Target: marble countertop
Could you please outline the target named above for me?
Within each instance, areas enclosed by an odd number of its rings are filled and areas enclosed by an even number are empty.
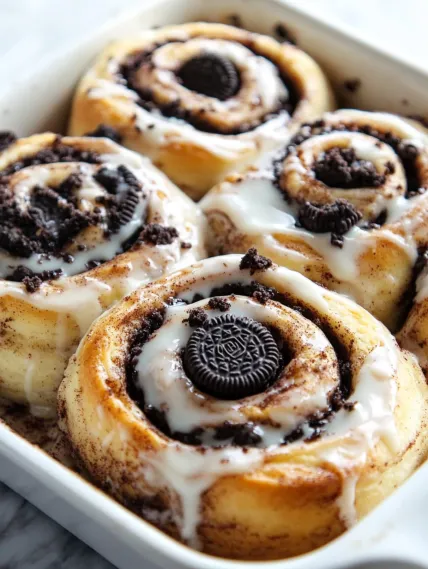
[[[0,0],[0,72],[2,77],[7,79],[19,67],[21,75],[55,45],[71,45],[97,25],[116,15],[125,8],[138,4],[141,0],[43,0]],[[77,569],[83,567],[90,569],[109,569],[113,566],[0,482],[0,569]],[[289,0],[289,2],[327,19],[334,19],[356,29],[361,34],[371,39],[375,38],[379,45],[428,70],[428,36],[425,29],[428,4],[421,0],[321,0]],[[148,565],[141,569],[150,569]]]

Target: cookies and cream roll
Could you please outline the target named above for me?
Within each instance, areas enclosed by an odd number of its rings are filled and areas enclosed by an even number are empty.
[[[94,323],[71,360],[58,393],[60,424],[81,460],[95,481],[133,510],[172,535],[209,554],[240,559],[272,559],[301,554],[329,542],[366,514],[408,477],[428,454],[426,432],[428,388],[420,368],[408,353],[400,350],[390,332],[355,302],[315,284],[297,272],[275,265],[252,248],[244,255],[229,255],[205,260],[136,290]]]
[[[138,286],[161,276],[164,272],[184,266],[204,257],[204,220],[199,208],[146,159],[105,138],[63,137],[47,133],[16,140],[11,133],[1,133],[0,138],[0,338],[0,396],[31,407],[34,413],[44,413],[55,408],[56,390],[69,357],[90,325],[107,307]]]
[[[282,142],[300,125],[334,108],[334,99],[327,80],[319,66],[306,54],[294,45],[278,42],[272,38],[227,25],[195,22],[143,31],[138,37],[118,41],[105,49],[81,81],[75,95],[70,124],[70,134],[81,135],[105,126],[116,128],[124,145],[147,156],[194,199],[198,199],[228,172],[252,163],[262,152]]]
[[[393,330],[397,330],[406,308],[403,297],[411,283],[419,248],[426,244],[428,237],[428,148],[426,135],[398,116],[353,110],[339,110],[303,127],[287,146],[272,159],[267,157],[263,167],[255,168],[244,175],[231,175],[206,196],[201,205],[207,216],[212,235],[211,254],[242,252],[253,245],[277,263],[296,270],[322,285],[351,297]]]

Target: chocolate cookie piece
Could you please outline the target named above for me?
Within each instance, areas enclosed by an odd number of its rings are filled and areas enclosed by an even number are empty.
[[[146,225],[141,235],[141,240],[148,243],[155,245],[168,245],[172,243],[174,239],[178,238],[178,232],[175,227],[165,226],[155,223],[150,224]]]
[[[273,263],[270,259],[258,254],[257,248],[251,247],[247,252],[242,258],[239,268],[242,270],[249,269],[252,276],[256,271],[264,271],[271,267]]]
[[[121,227],[131,221],[136,209],[142,194],[142,188],[140,183],[131,171],[124,165],[120,165],[117,169],[112,169],[104,167],[100,168],[94,176],[95,180],[106,189],[109,194],[108,196],[98,196],[97,202],[106,206],[108,213],[108,229],[107,233],[117,233]]]
[[[86,133],[85,136],[92,137],[101,137],[108,138],[113,141],[120,144],[123,138],[121,134],[120,134],[118,130],[110,126],[104,124],[100,124],[91,132]]]
[[[193,58],[184,63],[177,74],[186,88],[210,97],[216,98],[223,101],[235,95],[238,91],[240,87],[240,83],[239,72],[233,63],[228,59],[224,57],[210,53],[206,53]]]
[[[298,216],[299,224],[306,229],[314,233],[332,233],[332,244],[340,246],[340,237],[349,231],[362,217],[361,213],[356,210],[353,205],[345,200],[338,200],[331,204],[318,205],[307,202],[299,209]]]
[[[370,187],[378,187],[385,183],[385,175],[378,173],[373,163],[366,160],[359,159],[353,148],[344,148],[334,147],[325,152],[323,156],[317,161],[314,167],[314,172],[318,180],[330,187],[335,187],[347,189]]]
[[[195,327],[202,326],[206,321],[208,317],[206,312],[201,308],[194,308],[189,311],[189,315],[187,319],[183,321],[188,323],[190,327]]]
[[[231,308],[231,304],[227,299],[219,297],[214,297],[209,300],[208,304],[210,308],[214,310],[218,310],[221,312],[226,312]]]
[[[232,400],[239,399],[265,391],[276,379],[281,357],[278,347],[271,333],[266,327],[252,319],[226,314],[206,322],[192,333],[185,349],[183,361],[187,374],[196,387],[202,391],[219,399]]]

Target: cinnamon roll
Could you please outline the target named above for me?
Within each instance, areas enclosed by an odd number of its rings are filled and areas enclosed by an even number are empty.
[[[301,124],[334,107],[334,99],[327,80],[319,67],[309,56],[293,45],[279,43],[272,38],[230,26],[200,22],[143,31],[137,38],[116,42],[105,50],[82,80],[75,95],[70,124],[70,134],[81,135],[105,125],[116,129],[124,145],[147,156],[175,182],[193,198],[199,198],[228,172],[254,162],[261,152],[284,140]]]
[[[418,365],[407,352],[401,351],[387,329],[357,304],[314,283],[298,273],[275,265],[252,248],[245,256],[231,255],[204,260],[135,291],[95,322],[71,359],[58,393],[60,424],[81,460],[96,481],[125,504],[172,535],[210,554],[239,559],[270,559],[302,554],[330,541],[372,509],[410,475],[428,453],[426,433],[428,388]]]
[[[166,271],[191,263],[205,255],[203,242],[204,230],[203,216],[196,205],[145,159],[105,138],[61,137],[47,133],[16,140],[9,132],[0,136],[0,297],[0,396],[18,403],[29,404],[34,413],[47,413],[56,406],[56,390],[69,357],[90,325],[107,307],[140,285],[160,276]]]
[[[207,216],[212,235],[211,254],[242,252],[253,245],[277,263],[296,270],[322,285],[351,297],[393,330],[397,329],[405,312],[403,297],[410,284],[419,248],[427,242],[428,204],[428,150],[426,134],[398,116],[353,110],[340,110],[304,126],[274,159],[266,159],[265,165],[241,176],[231,175],[205,197],[201,205]]]

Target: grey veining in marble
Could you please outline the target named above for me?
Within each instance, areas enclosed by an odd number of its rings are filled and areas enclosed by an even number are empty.
[[[113,569],[113,566],[84,544],[14,492],[0,482],[0,569]]]

